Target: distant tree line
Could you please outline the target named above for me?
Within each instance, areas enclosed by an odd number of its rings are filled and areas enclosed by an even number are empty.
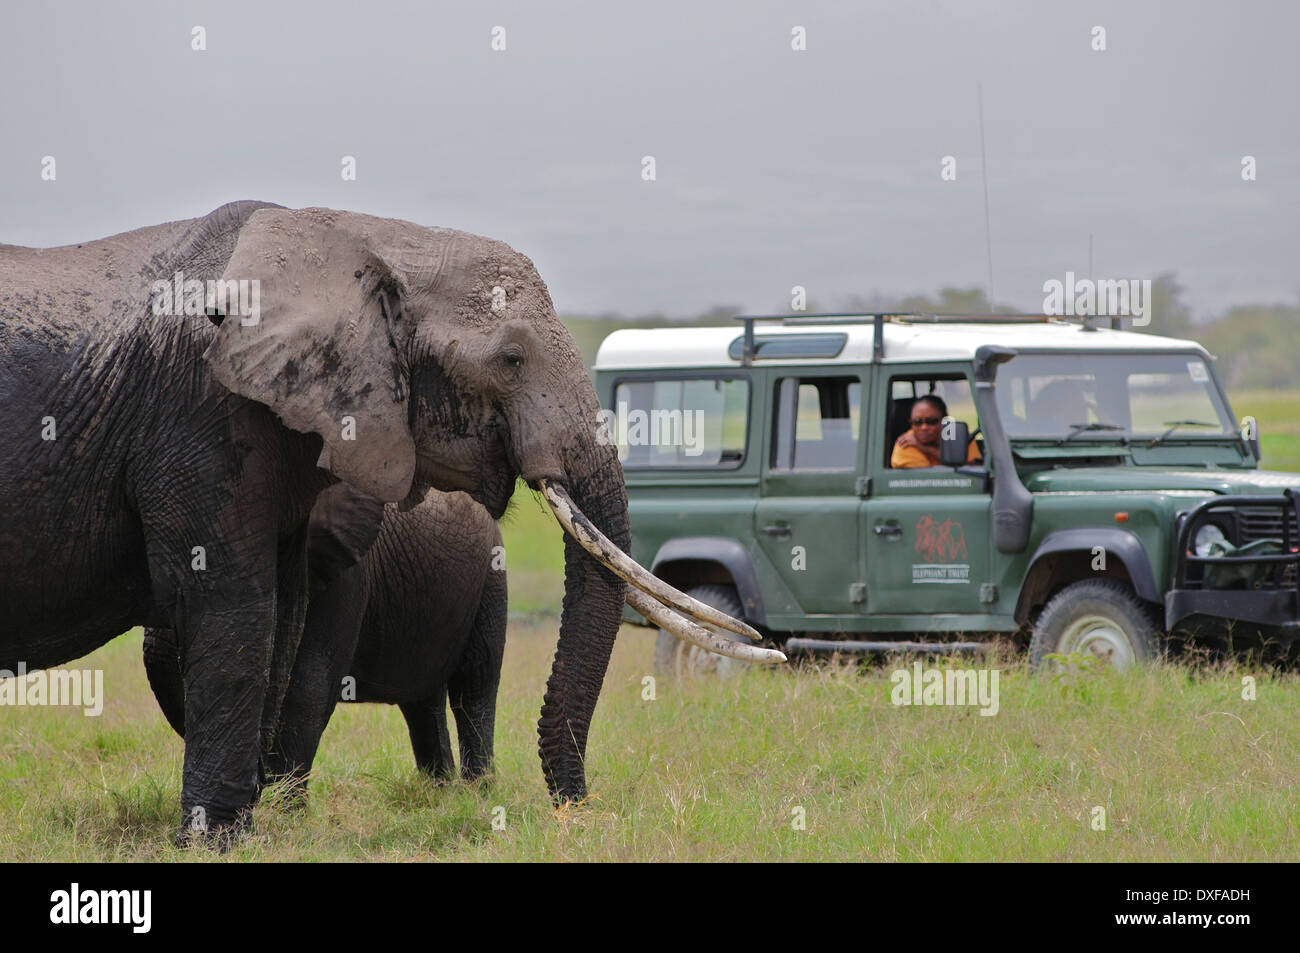
[[[1290,304],[1242,304],[1231,307],[1220,316],[1195,321],[1174,273],[1164,273],[1152,280],[1151,323],[1141,332],[1194,339],[1218,358],[1216,369],[1229,390],[1289,388],[1300,384],[1300,301]],[[948,313],[1016,313],[1018,309],[1004,305],[991,306],[982,287],[944,287],[935,295],[853,295],[830,303],[808,302],[807,312],[839,312],[914,311]],[[631,317],[610,313],[595,316],[573,315],[565,318],[590,368],[601,341],[614,330],[630,327],[729,325],[734,315],[745,312],[740,306],[716,305],[701,313],[683,318],[656,314]],[[783,314],[790,311],[787,302],[768,313]]]

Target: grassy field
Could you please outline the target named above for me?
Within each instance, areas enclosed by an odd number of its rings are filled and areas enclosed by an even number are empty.
[[[510,609],[513,614],[547,612],[558,613],[563,589],[563,532],[549,508],[540,496],[520,484],[501,523],[503,542],[506,552]]]
[[[1294,793],[1300,786],[1300,677],[1240,665],[1196,668],[1169,666],[1132,673],[1084,672],[1067,681],[1027,674],[1022,658],[1001,659],[1000,710],[990,718],[969,707],[894,707],[889,663],[870,668],[837,665],[748,672],[729,682],[654,683],[652,700],[645,679],[653,673],[653,633],[623,627],[591,733],[588,772],[593,798],[556,814],[546,796],[536,751],[535,725],[555,643],[562,547],[559,528],[533,494],[522,491],[504,522],[512,615],[499,705],[496,778],[477,784],[434,785],[415,771],[403,721],[395,707],[343,705],[325,736],[308,807],[287,811],[272,790],[257,809],[255,834],[226,858],[175,849],[182,746],[158,713],[140,664],[140,634],[133,631],[69,668],[103,668],[107,702],[100,718],[57,708],[6,708],[0,721],[0,860],[850,860],[1293,860],[1300,852]],[[1238,394],[1235,411],[1259,417],[1267,467],[1300,470],[1300,394]],[[1244,676],[1255,678],[1256,700],[1243,699]]]
[[[1244,391],[1229,395],[1237,419],[1250,415],[1255,417],[1259,426],[1263,466],[1270,469],[1300,472],[1300,391]]]
[[[588,770],[593,796],[583,807],[553,812],[542,784],[534,727],[555,638],[553,624],[517,621],[510,631],[498,720],[498,773],[491,783],[435,785],[416,773],[399,712],[384,706],[342,706],[326,734],[308,808],[288,811],[271,795],[257,811],[255,833],[228,860],[1182,860],[1284,860],[1300,855],[1293,791],[1299,787],[1300,681],[1246,668],[1158,669],[1122,675],[1100,670],[1065,681],[1027,675],[1020,660],[1001,661],[999,713],[983,718],[974,708],[893,706],[888,664],[870,670],[838,665],[746,673],[726,683],[655,684],[655,699],[646,701],[644,678],[652,672],[653,638],[647,630],[625,627],[618,643],[591,737]],[[139,665],[140,635],[132,632],[85,660],[103,667],[109,704],[97,719],[66,709],[12,709],[0,725],[0,857],[9,860],[220,860],[169,846],[177,818],[182,747],[158,714]],[[1257,678],[1257,701],[1242,700],[1244,674]]]

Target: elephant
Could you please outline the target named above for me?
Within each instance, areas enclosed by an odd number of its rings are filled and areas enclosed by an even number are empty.
[[[465,494],[430,491],[423,502],[407,512],[387,505],[375,539],[370,521],[357,521],[356,491],[341,482],[321,492],[310,517],[308,554],[309,596],[305,626],[280,717],[275,746],[268,759],[271,778],[288,778],[302,794],[322,735],[338,700],[398,704],[407,724],[418,769],[441,780],[455,775],[447,721],[448,697],[457,722],[462,777],[472,781],[492,768],[495,707],[506,635],[507,585],[500,529],[487,511]],[[169,630],[150,628],[145,631],[144,654],[149,683],[170,725],[184,737],[184,693],[175,638]]]
[[[0,669],[53,667],[84,655],[136,625],[170,628],[176,635],[184,684],[185,745],[181,789],[181,838],[227,847],[244,832],[262,785],[306,614],[308,519],[319,492],[340,480],[378,501],[414,505],[428,488],[467,492],[496,519],[504,512],[518,477],[543,495],[565,528],[565,587],[559,639],[538,723],[538,749],[549,794],[556,803],[586,798],[586,740],[627,595],[630,591],[687,637],[732,644],[692,620],[757,640],[757,631],[668,587],[626,556],[630,535],[622,470],[577,346],[560,319],[534,263],[508,245],[482,236],[351,212],[246,201],[227,204],[200,218],[146,227],[104,239],[50,249],[0,245],[0,637]]]

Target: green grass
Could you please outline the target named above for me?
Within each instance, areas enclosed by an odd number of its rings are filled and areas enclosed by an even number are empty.
[[[520,481],[501,524],[508,579],[510,610],[515,613],[559,612],[563,593],[563,531],[543,499]]]
[[[1244,391],[1229,395],[1237,420],[1249,415],[1256,418],[1259,428],[1263,466],[1269,469],[1300,472],[1300,391],[1272,390],[1268,391]]]
[[[866,669],[836,664],[792,670],[747,672],[733,681],[678,685],[658,680],[655,701],[643,700],[643,679],[652,673],[653,637],[647,629],[623,628],[590,738],[588,773],[593,796],[583,807],[551,810],[536,754],[535,724],[555,638],[554,623],[518,619],[511,627],[499,706],[496,777],[487,783],[434,785],[415,772],[403,722],[394,707],[342,705],[326,735],[307,808],[288,811],[272,793],[257,810],[254,835],[225,859],[238,860],[1110,860],[1288,860],[1300,853],[1293,794],[1299,785],[1300,679],[1246,666],[1193,669],[1171,666],[1121,675],[1103,669],[1060,681],[1028,675],[1019,659],[1001,661],[1000,712],[985,718],[971,708],[897,708],[890,702],[892,664]],[[131,632],[79,664],[104,667],[108,703],[99,719],[62,709],[10,709],[0,723],[0,858],[12,860],[216,860],[205,852],[174,849],[182,748],[153,705],[139,662],[140,636]],[[1256,677],[1258,701],[1242,700],[1242,675]],[[1106,809],[1106,831],[1091,827],[1095,807]],[[492,830],[493,808],[504,808],[505,830]],[[800,807],[807,829],[791,826]]]

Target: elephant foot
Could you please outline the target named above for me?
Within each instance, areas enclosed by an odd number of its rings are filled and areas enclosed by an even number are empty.
[[[449,785],[456,777],[454,767],[439,763],[435,764],[422,763],[417,765],[419,772],[432,783],[437,786]]]
[[[197,826],[195,820],[188,818],[183,822],[174,842],[176,846],[183,849],[202,848],[221,854],[226,854],[249,839],[253,834],[252,808],[239,812],[232,822],[207,826]]]
[[[493,766],[490,761],[486,762],[471,760],[462,760],[461,780],[471,783],[492,780]]]

